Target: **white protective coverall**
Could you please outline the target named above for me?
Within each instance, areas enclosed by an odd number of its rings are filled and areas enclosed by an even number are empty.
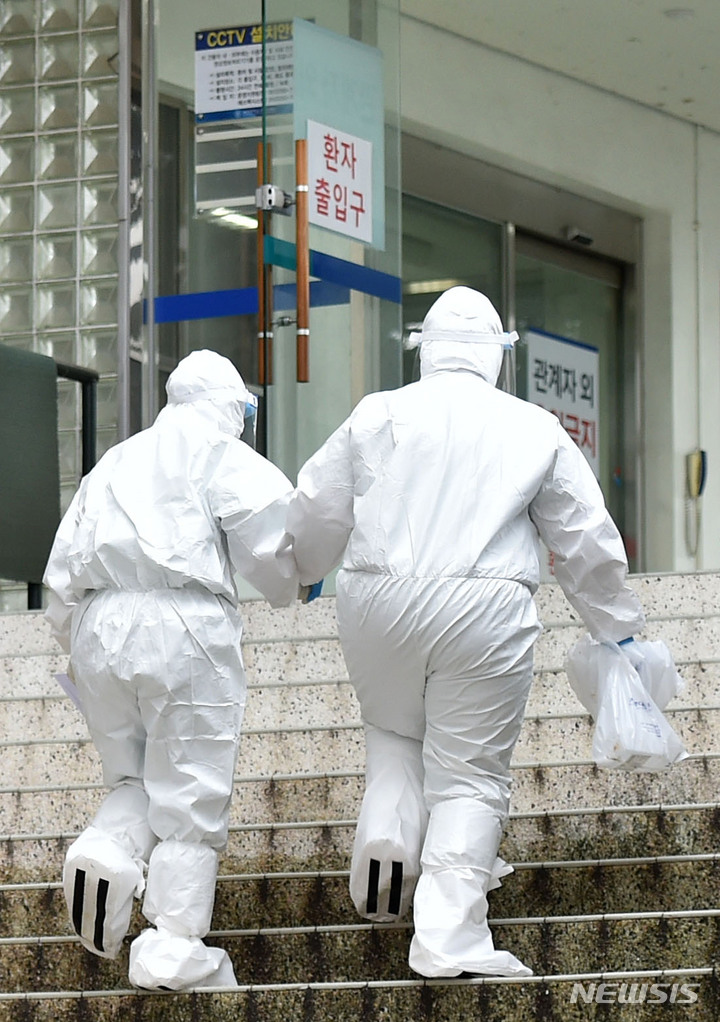
[[[509,952],[495,950],[488,927],[486,895],[510,869],[496,855],[509,806],[511,754],[518,737],[531,680],[533,645],[541,629],[532,597],[539,580],[539,535],[554,554],[556,578],[594,636],[622,640],[640,629],[645,620],[637,598],[625,584],[627,565],[622,543],[588,463],[553,414],[495,389],[507,336],[489,299],[466,286],[445,291],[426,315],[421,336],[421,380],[399,390],[368,395],[301,470],[287,519],[302,583],[322,577],[342,559],[337,581],[337,623],[349,674],[358,695],[366,734],[366,789],[357,829],[351,871],[351,894],[360,914],[379,921],[401,916],[414,896],[415,933],[410,950],[410,967],[427,977],[456,976],[464,972],[519,976],[531,972]]]
[[[133,896],[140,896],[145,886],[143,867],[149,863],[143,913],[157,928],[144,930],[130,948],[130,980],[143,988],[236,985],[227,952],[202,943],[211,921],[219,850],[225,846],[246,683],[240,646],[242,628],[233,573],[238,572],[276,606],[288,604],[297,594],[297,571],[288,550],[280,551],[291,484],[279,470],[239,439],[249,393],[231,362],[211,351],[197,351],[182,360],[167,382],[168,402],[151,427],[110,449],[83,481],[59,527],[44,578],[50,592],[47,616],[70,661],[91,735],[101,757],[105,783],[112,789],[93,821],[68,850],[63,882],[71,920],[83,944],[97,955],[115,957],[128,930]]]

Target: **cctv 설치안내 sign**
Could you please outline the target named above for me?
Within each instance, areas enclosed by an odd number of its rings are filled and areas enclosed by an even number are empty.
[[[264,88],[267,113],[291,112],[293,105],[293,22],[285,21],[265,25],[259,24],[202,30],[195,33],[195,115],[197,123],[262,116]],[[265,79],[263,83],[263,50],[265,62]]]

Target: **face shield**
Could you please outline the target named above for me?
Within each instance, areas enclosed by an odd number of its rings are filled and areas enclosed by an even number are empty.
[[[500,371],[496,385],[498,389],[510,394],[515,395],[517,391],[517,359],[515,342],[519,340],[519,335],[515,330],[508,335],[509,341],[503,345],[503,357]]]
[[[245,402],[244,407],[242,440],[254,449],[257,447],[257,427],[258,397],[249,391],[245,395]]]

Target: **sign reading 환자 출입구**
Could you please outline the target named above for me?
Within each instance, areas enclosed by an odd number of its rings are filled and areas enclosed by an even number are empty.
[[[555,414],[587,459],[596,477],[600,476],[599,457],[599,354],[596,348],[534,330],[524,333],[523,338],[527,345],[527,399]]]
[[[371,142],[309,119],[307,125],[309,192],[309,222],[367,243],[373,241],[372,190],[373,159]]]
[[[203,123],[215,120],[237,119],[261,116],[263,104],[263,25],[255,24],[197,31],[195,35],[195,108],[196,122]],[[264,44],[266,66],[265,83],[266,113],[291,112],[293,102],[293,21],[287,21],[265,25]]]

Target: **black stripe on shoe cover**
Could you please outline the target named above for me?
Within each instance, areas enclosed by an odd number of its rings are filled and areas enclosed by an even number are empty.
[[[106,908],[109,885],[109,881],[105,879],[100,879],[98,883],[96,903],[96,912],[94,936],[94,944],[97,950],[103,952],[104,950],[103,942],[104,926],[106,915]]]
[[[377,912],[378,904],[378,893],[380,870],[380,861],[372,858],[371,857],[369,865],[368,894],[367,897],[367,913],[373,913]]]
[[[388,908],[389,913],[398,915],[400,911],[401,903],[403,872],[403,866],[401,862],[392,861],[391,885]]]
[[[82,925],[83,917],[86,871],[81,869],[76,869],[73,892],[72,913],[72,920],[75,931],[78,935],[82,935]]]

